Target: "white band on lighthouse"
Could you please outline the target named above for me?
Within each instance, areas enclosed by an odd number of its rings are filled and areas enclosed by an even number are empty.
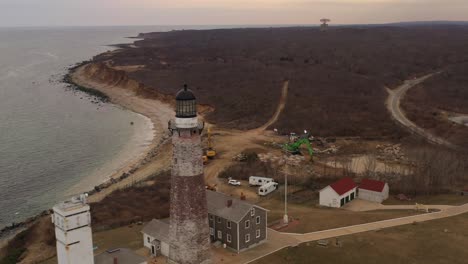
[[[175,124],[177,128],[187,129],[192,128],[198,127],[198,118],[196,117],[192,117],[194,118],[176,118],[175,120]]]

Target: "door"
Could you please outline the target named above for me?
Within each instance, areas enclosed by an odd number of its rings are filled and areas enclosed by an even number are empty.
[[[152,244],[151,251],[153,256],[156,256],[155,246],[153,245]]]
[[[349,201],[349,197],[348,195],[345,199],[345,202],[348,203]]]
[[[351,192],[351,200],[354,200],[355,196],[355,195],[354,191],[352,194]]]
[[[342,198],[340,204],[340,206],[343,206],[345,204],[345,200],[346,199]]]

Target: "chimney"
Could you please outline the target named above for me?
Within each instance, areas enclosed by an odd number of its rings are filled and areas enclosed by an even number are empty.
[[[113,263],[116,264],[118,264],[118,258],[116,257],[114,257]]]
[[[227,206],[228,208],[232,206],[233,202],[232,198],[231,200],[230,198],[228,201],[227,199]]]

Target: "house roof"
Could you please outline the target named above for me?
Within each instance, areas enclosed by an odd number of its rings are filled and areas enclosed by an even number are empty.
[[[378,192],[382,192],[384,188],[386,183],[382,181],[373,180],[369,179],[363,179],[359,187],[359,189],[363,189]]]
[[[242,200],[217,192],[206,190],[208,212],[213,215],[221,217],[228,220],[236,223],[240,222],[245,215],[249,213],[252,208],[258,208],[267,211],[267,210],[263,208],[256,205],[251,204]],[[153,219],[152,221],[145,225],[141,232],[150,236],[160,241],[164,241],[165,242],[169,241],[169,219],[157,220],[159,219]],[[228,207],[227,205],[229,200],[232,200],[232,205]]]
[[[347,178],[342,178],[342,179],[330,185],[330,186],[338,195],[342,195],[351,190],[357,187],[357,186],[353,180],[349,177],[345,177]]]
[[[142,256],[138,255],[131,250],[126,248],[118,248],[120,249],[111,250],[107,251],[95,256],[94,259],[95,260],[95,264],[110,264],[114,263],[114,258],[117,258],[119,264],[137,264],[146,263],[146,259]]]
[[[253,207],[258,208],[265,210],[265,209],[251,204],[236,198],[231,197],[221,193],[212,191],[206,191],[207,198],[208,212],[211,214],[218,216],[237,223],[242,220],[242,219]],[[227,204],[228,200],[232,200],[232,205],[228,207]]]
[[[141,232],[150,236],[160,241],[169,241],[169,223],[167,220],[163,220],[153,219],[152,221],[145,225]]]

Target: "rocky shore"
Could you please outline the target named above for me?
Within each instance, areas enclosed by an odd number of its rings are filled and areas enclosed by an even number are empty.
[[[105,65],[94,64],[88,61],[85,61],[70,68],[69,74],[64,77],[63,81],[69,84],[69,88],[85,92],[94,97],[96,101],[111,102],[131,111],[141,114],[149,118],[153,124],[153,139],[150,146],[138,157],[110,176],[108,181],[97,185],[91,190],[87,191],[90,202],[98,202],[114,190],[124,188],[134,183],[145,179],[149,173],[136,173],[141,169],[145,167],[151,167],[151,170],[166,169],[170,161],[159,157],[155,162],[155,158],[162,152],[167,152],[167,143],[169,139],[166,126],[168,122],[174,115],[173,108],[169,104],[163,101],[168,101],[169,97],[155,95],[149,96],[148,94],[142,95],[142,85],[132,80],[127,78],[125,72],[120,70],[115,70]],[[24,221],[8,225],[0,230],[0,248],[4,247],[17,234],[29,228],[37,221],[51,214],[51,210],[46,210],[35,216],[29,218]]]

